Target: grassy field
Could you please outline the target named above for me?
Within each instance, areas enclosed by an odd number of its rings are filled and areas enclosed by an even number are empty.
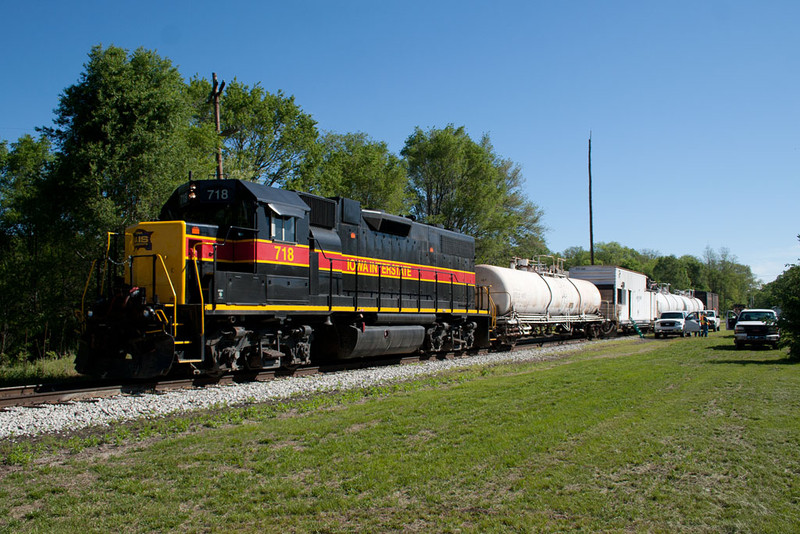
[[[800,524],[800,366],[788,361],[781,350],[734,351],[731,334],[722,331],[707,338],[662,340],[627,338],[585,348],[557,361],[464,370],[407,384],[147,422],[82,434],[61,443],[53,438],[0,447],[5,463],[0,469],[0,529],[10,531],[74,531],[411,532],[637,531],[656,532],[798,532]]]
[[[74,368],[74,355],[70,355],[62,357],[43,358],[30,362],[26,361],[14,364],[0,364],[0,387],[5,387],[19,385],[62,382],[70,380],[82,380]]]

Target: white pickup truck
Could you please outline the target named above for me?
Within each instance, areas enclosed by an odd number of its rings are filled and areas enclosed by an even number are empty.
[[[709,322],[709,331],[719,331],[721,327],[721,317],[717,314],[715,310],[705,310],[700,313],[705,315]]]
[[[656,320],[654,327],[654,334],[657,339],[662,336],[666,337],[670,335],[677,335],[684,337],[689,334],[685,330],[685,324],[687,316],[687,311],[666,311],[661,313],[658,320]]]
[[[764,345],[769,344],[773,349],[777,348],[778,343],[780,339],[780,333],[777,324],[777,316],[774,310],[768,309],[743,309],[739,315],[734,330],[735,345],[737,349],[741,349],[748,343],[754,345]]]

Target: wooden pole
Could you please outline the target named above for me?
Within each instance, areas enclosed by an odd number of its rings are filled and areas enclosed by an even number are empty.
[[[217,166],[216,175],[216,179],[223,179],[222,156],[221,123],[220,122],[220,96],[225,85],[224,81],[220,84],[218,84],[217,75],[216,73],[212,73],[213,86],[210,98],[213,101],[215,113],[215,124],[218,137],[217,142],[217,149],[216,160]]]
[[[594,254],[593,231],[593,216],[592,193],[592,183],[591,160],[591,130],[588,142],[588,166],[589,188],[589,219],[590,241],[590,251],[591,265],[595,265]]]

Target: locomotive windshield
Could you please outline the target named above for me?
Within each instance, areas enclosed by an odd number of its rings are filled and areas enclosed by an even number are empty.
[[[238,200],[233,185],[226,182],[216,182],[206,183],[200,182],[188,184],[178,190],[177,198],[174,197],[163,207],[160,220],[183,220],[190,223],[211,225],[223,228],[237,227],[244,228],[255,228],[255,202],[248,200]]]
[[[232,227],[251,228],[255,228],[254,203],[246,202],[232,204],[204,204],[200,203],[187,206],[181,210],[174,219],[177,220],[184,220],[190,223],[204,224],[227,228]]]

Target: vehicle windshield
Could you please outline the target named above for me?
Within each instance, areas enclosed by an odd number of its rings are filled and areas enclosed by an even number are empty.
[[[773,312],[765,312],[744,312],[739,316],[739,321],[757,321],[774,320],[775,316]]]
[[[684,318],[684,315],[680,312],[663,312],[661,316],[662,319],[680,319]]]

